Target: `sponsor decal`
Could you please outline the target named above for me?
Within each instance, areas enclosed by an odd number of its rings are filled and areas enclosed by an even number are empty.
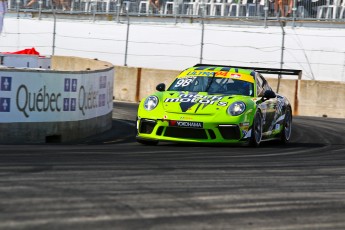
[[[46,111],[56,112],[54,111],[60,112],[62,109],[59,103],[61,99],[61,93],[52,93],[47,90],[45,85],[42,90],[42,88],[37,92],[30,92],[26,85],[20,85],[18,89],[17,88],[16,99],[16,105],[18,110],[23,113],[25,117],[29,118],[29,113],[34,111],[41,112],[48,112]]]
[[[12,77],[4,76],[2,76],[0,82],[0,91],[7,92],[11,91],[12,87]],[[11,98],[9,97],[0,97],[0,112],[10,112],[11,110]],[[5,93],[6,95],[8,94],[6,93]]]
[[[196,78],[197,77],[188,77],[186,78],[182,78],[177,81],[175,85],[175,87],[186,87],[190,85]]]
[[[32,91],[27,85],[21,84],[16,90],[16,97],[15,99],[16,107],[26,118],[30,118],[30,113],[35,112],[59,112],[64,111],[66,112],[79,110],[85,117],[86,111],[101,107],[109,106],[109,104],[112,100],[112,87],[107,88],[106,76],[101,76],[99,82],[98,88],[94,89],[92,85],[91,85],[86,89],[84,85],[78,85],[78,79],[66,78],[63,81],[63,85],[61,89],[53,92],[46,85],[42,85],[42,87]],[[10,98],[2,98],[0,102],[0,112],[10,112]],[[7,90],[11,90],[12,81],[10,77],[1,77],[1,89]],[[103,93],[100,92],[101,88]]]
[[[57,78],[55,73],[46,74],[44,78],[36,74],[32,73],[13,72],[15,73],[0,73],[0,110],[1,122],[12,122],[61,121],[73,121],[87,119],[108,113],[112,110],[113,90],[113,80],[110,74],[106,73],[89,73],[82,76],[73,74],[59,75]]]
[[[227,71],[220,71],[216,72],[215,76],[217,77],[221,76],[219,77],[225,77],[229,74],[228,73]]]
[[[178,121],[172,120],[170,121],[169,122],[169,126],[181,127],[194,128],[203,128],[203,124],[202,122],[198,122],[184,121]]]
[[[66,92],[70,92],[71,86],[71,79],[70,78],[66,78],[65,80],[64,78],[64,91]]]
[[[227,106],[228,103],[223,101],[219,101],[217,104],[218,106],[222,106],[223,107]]]
[[[63,101],[64,101],[63,104],[64,102],[63,107],[63,111],[69,111],[70,107],[69,104],[70,106],[70,98],[64,98]]]
[[[12,79],[12,77],[8,77],[2,76],[1,79],[1,85],[0,87],[1,91],[11,91]]]
[[[181,116],[180,119],[183,120],[193,120],[193,117],[187,116]]]
[[[181,94],[180,93],[179,98],[167,98],[163,101],[165,102],[169,102],[186,103],[191,103],[210,104],[214,104],[219,101],[223,98],[222,96],[210,95],[204,95],[186,94]],[[216,105],[222,106],[226,106],[227,102],[221,102],[223,103],[219,103]]]
[[[76,98],[64,98],[63,101],[64,105],[63,103],[63,111],[76,111]]]
[[[72,87],[71,91],[73,92],[77,92],[77,79],[72,79]]]
[[[230,77],[236,79],[240,79],[241,78],[241,74],[231,74]]]
[[[70,111],[76,111],[76,98],[71,98],[71,102]]]
[[[107,81],[106,76],[101,76],[99,81],[100,85],[99,88],[102,89],[102,88],[106,88],[106,79]]]
[[[98,102],[99,106],[105,106],[106,104],[106,94],[100,94],[99,97],[99,104]]]
[[[212,71],[213,72],[209,71],[191,71],[185,74],[188,76],[204,76],[209,77],[213,76],[214,72]]]
[[[0,112],[10,112],[10,105],[11,99],[9,98],[0,98]]]
[[[64,81],[64,92],[77,92],[77,81],[79,80],[75,79],[65,78]]]

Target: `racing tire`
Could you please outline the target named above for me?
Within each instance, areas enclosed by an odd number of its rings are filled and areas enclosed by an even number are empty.
[[[158,144],[158,141],[146,140],[140,139],[136,139],[137,142],[141,144],[146,145],[154,146]]]
[[[285,144],[289,142],[291,136],[292,128],[292,115],[290,107],[287,107],[285,114],[285,117],[283,123],[283,128],[281,132],[281,136],[280,141],[282,144]]]
[[[262,138],[262,131],[263,127],[262,122],[262,116],[260,112],[258,111],[257,111],[254,117],[252,128],[252,131],[250,139],[249,144],[251,147],[257,147],[260,145]]]

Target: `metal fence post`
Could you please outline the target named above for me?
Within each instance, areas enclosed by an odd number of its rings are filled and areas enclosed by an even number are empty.
[[[201,14],[201,40],[200,55],[200,59],[199,63],[202,64],[203,60],[203,55],[204,39],[204,21],[205,9],[205,5],[203,0],[202,4],[201,11],[202,16]]]
[[[125,52],[124,66],[127,66],[127,59],[128,51],[129,35],[130,19],[127,11],[127,28],[126,37]]]
[[[55,53],[55,49],[56,33],[56,18],[55,9],[53,5],[50,7],[52,7],[53,17],[54,21],[52,22],[54,23],[53,26],[53,36],[52,51],[52,55],[56,54]]]
[[[96,2],[92,2],[90,3],[91,7],[90,5],[92,12],[93,18],[93,22],[95,22],[96,18],[95,20],[96,16],[97,6],[97,2],[95,3]]]
[[[285,22],[280,21],[279,17],[278,16],[278,20],[280,24],[282,31],[282,39],[281,52],[280,69],[282,69],[283,68],[284,60],[285,41],[285,32],[284,28],[285,26]],[[277,88],[276,92],[279,93],[280,82],[282,77],[281,74],[278,74],[278,81]]]
[[[178,0],[174,0],[173,9],[172,9],[175,20],[175,26],[177,23],[177,15],[179,12],[178,13],[179,9],[179,4]]]
[[[268,3],[269,5],[268,0],[265,0],[264,9],[264,28],[267,28],[267,21],[269,6],[268,7]]]
[[[116,4],[116,10],[117,8],[116,17],[116,22],[119,23],[119,21],[120,11],[122,6],[120,0],[118,0]]]
[[[293,16],[292,14],[293,20],[293,27],[297,26],[296,25],[297,10],[297,0],[293,0],[293,9],[292,7]]]
[[[202,19],[201,25],[202,29],[201,40],[200,55],[200,64],[202,63],[203,59],[203,55],[204,39],[204,20]]]
[[[16,0],[16,9],[17,15],[17,19],[19,19],[19,15],[20,5],[21,1],[20,0]]]
[[[38,1],[39,7],[39,17],[38,15],[39,20],[41,20],[42,8],[43,1],[41,0]]]

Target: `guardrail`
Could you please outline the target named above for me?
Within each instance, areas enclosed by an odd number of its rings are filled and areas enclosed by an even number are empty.
[[[240,19],[245,18],[249,19],[276,20],[278,18],[291,21],[298,20],[338,21],[345,22],[345,0],[318,0],[314,1],[298,0],[173,0],[108,0],[54,0],[50,1],[46,0],[8,0],[9,10],[20,12],[20,11],[33,12],[46,12],[53,11],[74,14],[74,13],[97,14],[140,16],[173,17],[192,17],[215,18],[235,18]]]

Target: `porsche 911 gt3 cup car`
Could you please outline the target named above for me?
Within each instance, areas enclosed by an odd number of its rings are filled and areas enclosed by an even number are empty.
[[[166,89],[165,84],[161,83],[156,87],[157,92],[141,100],[138,108],[137,121],[137,142],[144,144],[156,144],[160,141],[206,143],[246,143],[252,146],[258,146],[262,140],[278,139],[283,143],[288,142],[291,136],[292,122],[292,111],[290,103],[284,96],[276,94],[269,85],[261,73],[273,73],[296,74],[295,70],[274,69],[239,67],[211,65],[198,64],[181,72],[170,86]]]

